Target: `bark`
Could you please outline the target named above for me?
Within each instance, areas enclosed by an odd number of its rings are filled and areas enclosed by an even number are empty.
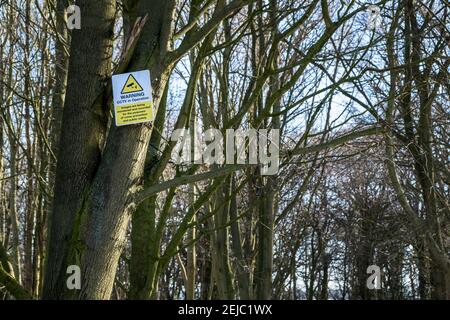
[[[15,299],[22,300],[30,300],[31,296],[19,283],[13,276],[5,271],[1,265],[0,268],[0,282],[6,289]]]
[[[191,300],[195,299],[196,270],[197,266],[196,255],[196,245],[197,229],[195,225],[196,221],[196,216],[195,214],[191,223],[194,224],[188,232],[186,241],[187,240],[188,245],[187,250],[186,283],[185,285],[186,293],[186,299]],[[192,157],[194,157],[194,149],[196,130],[196,123],[195,106],[192,111],[190,122],[190,129],[191,143]],[[190,184],[188,188],[189,193],[188,198],[190,203],[195,203],[197,196],[196,188],[195,184]]]
[[[25,131],[26,149],[29,156],[28,158],[27,173],[27,184],[26,207],[24,237],[23,285],[28,291],[32,292],[33,280],[33,263],[32,259],[33,235],[35,214],[34,201],[34,192],[33,173],[32,169],[34,165],[35,154],[32,141],[33,137],[31,136],[32,132],[31,107],[29,101],[25,101]],[[25,71],[24,78],[24,95],[26,99],[31,99],[31,93],[30,89],[31,85],[30,70],[30,24],[30,0],[27,0],[25,4],[25,37],[24,60],[24,67]]]
[[[7,253],[1,241],[0,243],[0,282],[6,289],[13,298],[20,300],[31,299],[31,295],[27,292],[13,276],[11,273],[11,268],[8,260]]]
[[[10,242],[11,244],[13,271],[14,277],[18,283],[21,283],[22,273],[20,254],[19,239],[19,226],[17,210],[17,194],[16,196],[17,188],[17,147],[15,139],[10,136],[9,143],[10,141],[10,171],[11,179],[10,177],[9,201],[9,218],[11,226],[11,238]]]
[[[273,257],[273,242],[274,212],[274,203],[276,182],[273,186],[271,182],[267,182],[265,194],[260,201],[261,203],[259,214],[259,218],[257,226],[258,234],[258,248],[257,265],[255,273],[256,289],[256,295],[257,299],[264,300],[272,298],[272,279]]]
[[[260,199],[259,216],[257,228],[258,236],[258,248],[257,265],[255,275],[257,299],[270,299],[272,296],[272,280],[273,258],[274,217],[277,207],[276,199],[278,190],[278,174],[266,177],[263,193]],[[278,28],[276,15],[277,9],[277,5],[276,1],[270,1],[270,18],[272,29],[272,36],[275,37],[278,33]],[[269,80],[269,97],[266,102],[271,101],[272,96],[280,89],[279,75],[272,75]],[[280,129],[280,116],[274,116],[271,125],[272,129]],[[272,109],[273,113],[277,114],[280,110],[280,102],[278,98],[273,102]],[[279,52],[277,49],[274,54],[273,63],[271,67],[276,69],[278,65],[278,60]]]
[[[94,1],[85,0],[76,2],[83,14],[82,30],[73,30],[72,35],[66,99],[64,105],[62,124],[63,129],[61,134],[59,147],[54,190],[53,208],[49,220],[49,230],[45,279],[43,294],[44,299],[59,299],[64,298],[66,270],[67,266],[75,262],[72,252],[76,244],[72,240],[78,215],[82,212],[85,204],[85,198],[91,187],[92,180],[98,167],[101,155],[102,142],[106,129],[106,122],[102,106],[96,102],[103,91],[105,83],[111,74],[111,58],[115,8],[115,1],[109,0]]]
[[[144,200],[138,207],[132,218],[131,244],[132,250],[130,265],[130,299],[148,299],[154,291],[155,280],[158,260],[160,241],[161,241],[156,233],[156,194]],[[144,172],[144,188],[158,181],[150,178],[153,168],[159,157],[158,152],[160,147],[161,139],[159,132],[162,132],[165,119],[167,94],[167,89],[166,89],[159,107],[159,111],[155,121],[155,126],[158,130],[153,131],[147,154]],[[167,196],[166,202],[173,197]]]
[[[7,213],[6,210],[6,206],[3,199],[4,199],[4,164],[3,158],[4,156],[3,148],[0,148],[0,242],[5,242],[6,230],[6,217]],[[5,75],[4,58],[4,53],[3,43],[0,43],[0,83],[3,83]],[[4,144],[4,121],[3,117],[0,117],[0,145],[3,146]],[[3,107],[4,101],[4,86],[0,86],[0,107]]]
[[[322,275],[320,288],[321,288],[319,299],[322,300],[328,300],[328,291],[329,271],[329,267],[331,260],[331,256],[325,253],[323,253],[322,260]]]
[[[56,31],[54,65],[55,65],[55,73],[53,86],[52,101],[51,123],[50,134],[50,141],[52,156],[56,156],[58,153],[61,131],[64,101],[66,92],[68,68],[68,62],[69,60],[66,51],[66,44],[69,39],[68,30],[66,26],[66,9],[68,6],[68,0],[57,0],[56,5]],[[56,168],[56,158],[51,157],[50,166],[50,183],[54,183]]]
[[[229,248],[229,219],[230,201],[228,199],[231,191],[230,187],[231,187],[230,179],[226,179],[226,181],[216,194],[215,207],[219,207],[213,219],[215,231],[212,239],[213,249],[212,253],[213,257],[213,272],[218,292],[218,298],[223,300],[226,299],[235,299],[235,295],[234,282],[229,259],[230,255]]]
[[[78,298],[85,299],[106,299],[110,297],[113,285],[118,261],[125,242],[125,235],[130,216],[136,205],[133,201],[133,195],[142,181],[145,158],[152,128],[145,124],[133,126],[119,127],[112,126],[109,133],[102,160],[93,181],[92,188],[87,204],[86,214],[82,240],[84,247],[81,260],[82,280],[82,287]],[[129,66],[129,70],[138,70],[149,67],[152,78],[154,110],[157,110],[168,79],[168,66],[163,65],[163,60],[168,49],[169,41],[172,31],[172,17],[174,6],[173,1],[155,1],[151,3],[141,1],[138,5],[138,13],[141,17],[148,13],[149,22],[145,25]]]
[[[240,225],[240,221],[237,215],[238,211],[237,204],[237,195],[232,191],[231,200],[230,213],[231,225],[231,229],[232,247],[234,255],[236,258],[236,273],[238,288],[238,295],[240,299],[245,300],[249,300],[251,296],[250,275],[250,269],[244,255],[242,243],[242,239]],[[232,179],[232,190],[236,190],[236,184],[234,176],[230,179]]]

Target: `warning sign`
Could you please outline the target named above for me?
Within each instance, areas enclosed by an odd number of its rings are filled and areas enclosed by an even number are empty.
[[[112,77],[115,118],[116,126],[120,126],[153,121],[153,106],[151,92],[150,72],[146,70],[116,75]]]
[[[138,92],[143,91],[142,87],[140,85],[137,81],[133,76],[134,75],[130,74],[122,89],[121,94],[124,94]]]

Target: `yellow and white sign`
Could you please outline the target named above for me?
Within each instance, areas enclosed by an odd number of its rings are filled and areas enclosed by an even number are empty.
[[[146,70],[135,72],[113,75],[112,79],[113,95],[115,115],[115,120],[116,126],[120,126],[154,121],[153,112],[153,105],[151,91],[150,72]]]

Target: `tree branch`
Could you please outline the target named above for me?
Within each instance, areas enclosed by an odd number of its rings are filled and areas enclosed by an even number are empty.
[[[149,197],[155,194],[170,188],[178,186],[189,183],[193,183],[198,181],[215,178],[221,176],[227,175],[238,170],[242,169],[247,165],[241,164],[237,165],[226,165],[221,168],[216,170],[198,174],[194,175],[181,176],[158,184],[155,184],[138,192],[135,196],[134,201],[137,205]]]
[[[382,133],[382,128],[378,126],[374,126],[369,128],[359,131],[349,133],[328,141],[324,143],[309,146],[302,148],[295,148],[292,150],[287,151],[287,155],[289,158],[295,155],[299,155],[304,154],[316,152],[324,150],[328,148],[339,146],[351,140],[367,136],[376,135]]]
[[[231,15],[241,8],[249,2],[249,0],[235,0],[220,9],[216,9],[212,16],[210,20],[205,24],[196,32],[191,34],[185,37],[179,47],[167,55],[165,65],[171,65],[177,61],[186,53],[200,42],[214,30],[223,20]]]
[[[11,271],[7,258],[6,250],[0,241],[0,282],[6,289],[15,299],[22,300],[31,300],[32,298],[30,294],[24,289],[10,273]]]

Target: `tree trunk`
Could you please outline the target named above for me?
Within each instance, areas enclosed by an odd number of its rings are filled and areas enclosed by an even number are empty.
[[[212,253],[213,257],[213,272],[217,287],[219,299],[235,299],[235,294],[234,290],[233,277],[229,259],[230,255],[229,250],[229,226],[228,228],[229,219],[230,201],[226,200],[230,195],[230,179],[226,179],[226,181],[221,188],[217,191],[215,202],[215,208],[219,207],[214,217],[214,227],[215,229],[212,244],[213,249]]]
[[[111,60],[115,11],[115,1],[109,0],[92,1],[88,0],[76,1],[83,15],[81,30],[73,30],[72,37],[66,99],[64,105],[62,124],[63,128],[60,139],[54,189],[53,209],[49,221],[48,254],[46,264],[44,289],[43,294],[44,299],[60,299],[64,297],[66,281],[66,267],[75,262],[71,252],[76,244],[72,240],[76,222],[85,205],[86,196],[91,187],[92,180],[98,167],[106,128],[106,122],[101,103],[95,103],[104,89],[105,81],[109,79],[111,72]]]
[[[93,181],[91,192],[87,204],[85,222],[82,237],[84,248],[81,261],[82,279],[82,286],[79,298],[84,299],[108,299],[111,293],[119,257],[125,243],[125,235],[130,216],[136,206],[132,198],[142,180],[144,164],[151,133],[151,128],[146,124],[121,127],[111,126],[102,160]],[[172,28],[172,16],[175,2],[158,0],[151,3],[141,1],[138,5],[138,13],[142,16],[148,14],[149,20],[143,29],[140,40],[137,45],[128,70],[136,70],[149,67],[152,78],[154,107],[157,110],[168,79],[168,66],[162,65],[162,60],[167,52]]]

